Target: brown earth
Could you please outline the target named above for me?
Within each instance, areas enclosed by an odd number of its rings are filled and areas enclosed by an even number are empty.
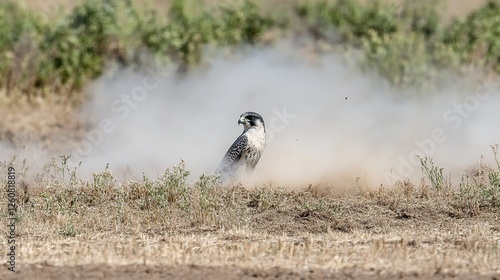
[[[299,279],[303,280],[330,279],[346,280],[351,279],[386,279],[390,280],[395,279],[405,280],[416,279],[427,279],[431,280],[446,279],[453,279],[460,280],[464,279],[491,280],[496,280],[500,279],[500,274],[482,275],[469,274],[455,275],[449,275],[438,273],[432,275],[428,275],[416,273],[407,274],[403,273],[393,274],[386,274],[375,271],[367,272],[359,272],[355,270],[343,270],[339,271],[319,270],[312,269],[304,271],[299,271],[279,268],[265,269],[267,270],[247,268],[249,269],[243,269],[236,266],[207,267],[195,266],[183,266],[169,267],[134,265],[124,266],[92,265],[69,267],[59,267],[40,264],[28,266],[14,274],[2,275],[3,279],[21,279],[25,280],[54,279],[68,280],[77,279],[150,279],[180,279],[203,279],[207,280],[232,279],[240,279],[245,280],[256,279]]]
[[[32,146],[38,150],[42,151],[47,150],[56,153],[64,154],[74,145],[80,142],[83,135],[89,126],[78,116],[78,112],[70,101],[63,100],[59,97],[54,97],[38,98],[35,100],[28,100],[24,97],[19,97],[15,99],[2,102],[0,100],[0,111],[4,114],[0,121],[0,142],[9,144],[7,148],[19,150],[23,150],[28,146]],[[41,154],[39,158],[44,158]]]

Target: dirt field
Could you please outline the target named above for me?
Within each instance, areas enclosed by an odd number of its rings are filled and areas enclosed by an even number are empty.
[[[479,275],[471,274],[453,275],[447,276],[439,273],[432,275],[421,275],[417,273],[407,274],[380,274],[377,272],[367,272],[361,273],[354,270],[343,270],[339,271],[317,270],[312,269],[301,272],[281,268],[265,269],[266,270],[252,268],[244,269],[236,266],[214,267],[186,266],[164,267],[166,266],[146,266],[138,265],[122,266],[96,265],[78,266],[70,268],[66,267],[59,267],[44,265],[28,266],[24,271],[14,276],[8,275],[5,279],[24,279],[28,280],[35,279],[134,279],[205,279],[209,280],[228,279],[302,279],[306,280],[323,279],[337,279],[341,280],[348,279],[386,279],[390,280],[395,279],[407,280],[412,279],[428,279],[433,280],[450,278],[459,280],[466,279],[491,280],[499,279],[500,275]]]

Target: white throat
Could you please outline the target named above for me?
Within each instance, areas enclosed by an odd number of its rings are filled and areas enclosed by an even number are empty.
[[[266,144],[266,135],[265,130],[263,126],[256,126],[258,127],[247,128],[246,127],[244,132],[247,136],[250,143],[258,148],[264,148]]]

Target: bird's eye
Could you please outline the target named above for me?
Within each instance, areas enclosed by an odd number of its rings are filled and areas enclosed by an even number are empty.
[[[255,118],[252,116],[248,116],[247,119],[249,120],[253,120]]]

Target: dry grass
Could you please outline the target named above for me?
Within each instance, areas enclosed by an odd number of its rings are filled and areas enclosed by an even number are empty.
[[[130,265],[172,267],[177,269],[188,266],[213,267],[233,267],[266,271],[278,267],[286,271],[353,271],[384,276],[397,274],[417,276],[490,275],[500,272],[500,227],[498,206],[476,203],[473,211],[458,189],[433,190],[427,186],[415,187],[408,183],[389,189],[368,190],[361,189],[349,194],[336,192],[326,188],[310,188],[293,191],[265,185],[251,190],[240,187],[219,188],[212,177],[206,177],[193,185],[186,184],[183,178],[187,175],[181,165],[167,172],[157,180],[145,179],[139,182],[119,182],[107,171],[96,175],[91,183],[71,176],[71,172],[65,176],[55,163],[48,165],[47,172],[32,183],[18,183],[19,217],[17,224],[19,276],[34,270],[33,265],[42,264],[56,267],[99,265],[119,266]],[[0,277],[13,276],[5,269],[1,269]],[[1,243],[0,251],[7,251],[6,243]],[[6,194],[2,191],[0,199],[6,202]]]
[[[75,95],[68,97],[61,95],[48,95],[42,98],[32,98],[28,95],[16,92],[14,96],[8,96],[0,91],[0,111],[2,111],[4,117],[0,119],[0,142],[7,143],[14,149],[20,151],[27,145],[34,145],[44,150],[60,154],[66,153],[80,142],[89,125],[78,116],[79,112],[78,107],[82,100],[76,100]],[[40,154],[40,158],[35,160],[43,160]]]
[[[137,264],[170,266],[185,265],[212,266],[236,265],[241,267],[267,269],[274,267],[289,269],[329,269],[334,271],[349,268],[354,268],[364,271],[375,270],[386,274],[397,273],[412,273],[433,274],[437,272],[446,274],[475,273],[493,273],[498,266],[498,249],[494,245],[492,238],[499,237],[498,233],[492,234],[492,223],[485,218],[481,222],[472,224],[466,220],[463,224],[456,221],[436,222],[436,226],[431,227],[400,229],[388,234],[377,234],[364,230],[358,230],[348,233],[334,231],[318,234],[311,234],[304,231],[302,235],[293,236],[269,234],[248,229],[220,230],[214,232],[157,234],[142,233],[135,235],[123,233],[103,233],[83,234],[73,238],[56,237],[45,241],[40,237],[33,237],[20,240],[21,246],[20,254],[21,266],[33,263],[46,263],[58,266],[68,266],[94,264],[123,265]]]

